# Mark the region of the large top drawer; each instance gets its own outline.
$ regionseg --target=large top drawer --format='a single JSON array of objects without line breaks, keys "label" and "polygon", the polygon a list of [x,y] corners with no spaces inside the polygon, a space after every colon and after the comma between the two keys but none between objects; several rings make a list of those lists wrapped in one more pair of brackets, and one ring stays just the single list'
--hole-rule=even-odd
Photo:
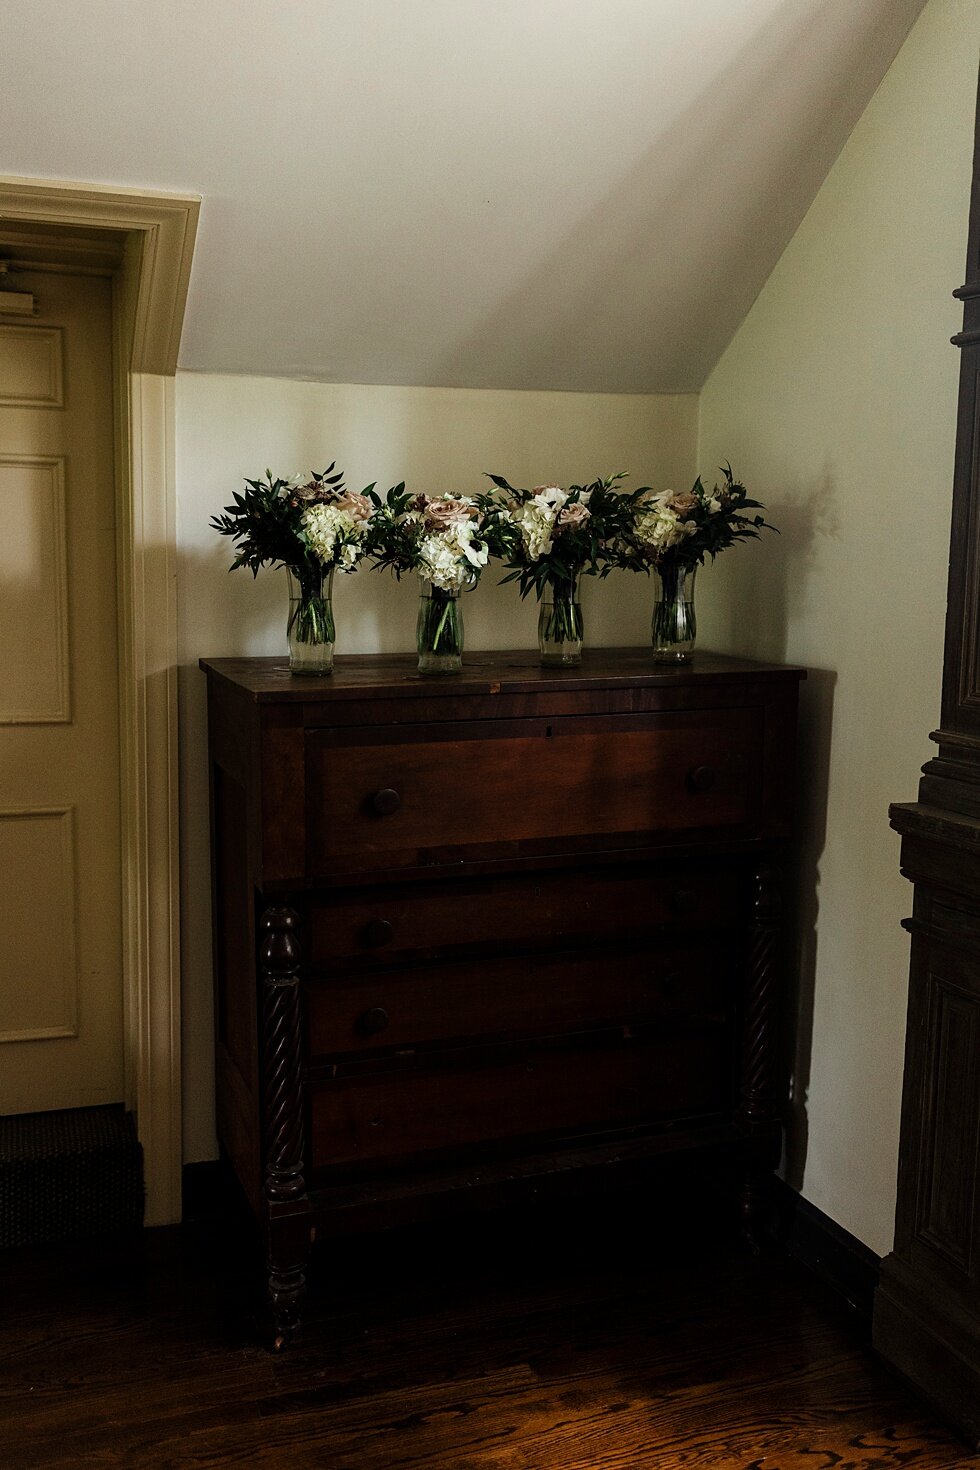
[{"label": "large top drawer", "polygon": [[761,807],[762,710],[750,706],[641,715],[459,722],[415,726],[344,728],[310,731],[306,737],[307,842],[310,870],[318,875],[592,848],[605,848],[694,831],[754,831]]}]

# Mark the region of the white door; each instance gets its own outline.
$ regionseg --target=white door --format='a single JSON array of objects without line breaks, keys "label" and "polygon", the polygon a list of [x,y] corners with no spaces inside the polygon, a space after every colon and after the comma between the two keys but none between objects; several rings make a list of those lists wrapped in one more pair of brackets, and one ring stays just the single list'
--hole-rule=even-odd
[{"label": "white door", "polygon": [[41,311],[35,317],[0,316],[0,1114],[120,1102],[124,1095],[121,951],[119,751],[111,346],[111,282],[102,276],[39,271],[16,277],[16,288],[33,291]]}]

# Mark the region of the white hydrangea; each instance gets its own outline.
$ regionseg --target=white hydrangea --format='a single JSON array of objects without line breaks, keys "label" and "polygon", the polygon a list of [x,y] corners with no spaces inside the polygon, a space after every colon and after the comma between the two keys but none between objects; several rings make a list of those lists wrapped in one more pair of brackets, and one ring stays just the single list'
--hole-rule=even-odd
[{"label": "white hydrangea", "polygon": [[698,530],[697,521],[683,517],[672,505],[673,493],[669,491],[654,497],[641,507],[636,520],[636,533],[639,541],[655,553],[661,553],[680,544]]},{"label": "white hydrangea", "polygon": [[311,507],[304,513],[303,521],[310,547],[316,557],[326,566],[337,565],[341,571],[349,572],[354,570],[363,551],[365,520],[357,518],[348,510],[334,504],[321,503]]},{"label": "white hydrangea", "polygon": [[536,497],[524,503],[514,517],[520,532],[525,553],[530,561],[536,561],[551,552],[553,545],[554,528],[557,511],[553,506],[543,504]]},{"label": "white hydrangea", "polygon": [[448,543],[444,535],[432,534],[422,540],[419,550],[419,571],[424,578],[443,590],[452,592],[459,591],[462,583],[463,568],[458,554]]},{"label": "white hydrangea", "polygon": [[[524,551],[528,561],[535,562],[548,555],[552,550],[560,516],[569,499],[569,492],[558,486],[537,486],[528,499],[514,507],[511,513],[514,522],[520,531]],[[579,493],[575,504],[587,507],[592,492],[586,491]]]},{"label": "white hydrangea", "polygon": [[473,545],[474,529],[471,522],[457,522],[424,537],[419,547],[419,571],[421,576],[443,590],[457,593],[475,581],[475,576],[488,562],[488,548],[484,545]]}]

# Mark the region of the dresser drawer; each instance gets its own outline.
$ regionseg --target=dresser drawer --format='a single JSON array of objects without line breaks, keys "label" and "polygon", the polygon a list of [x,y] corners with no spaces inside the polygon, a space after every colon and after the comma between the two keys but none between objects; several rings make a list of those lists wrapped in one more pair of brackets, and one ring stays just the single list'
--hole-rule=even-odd
[{"label": "dresser drawer", "polygon": [[524,1037],[587,1031],[603,1023],[664,1021],[681,1022],[726,1018],[733,1006],[733,946],[719,942],[695,944],[678,941],[647,947],[542,952],[478,960],[447,961],[408,969],[387,969],[360,980],[310,982],[306,993],[310,1060],[353,1052],[412,1047],[440,1041],[484,1037]]},{"label": "dresser drawer", "polygon": [[608,847],[618,838],[706,830],[749,829],[757,817],[760,792],[761,711],[748,707],[640,716],[485,721],[399,729],[397,741],[388,730],[314,731],[307,736],[308,844],[311,869],[319,874],[456,861],[469,857],[558,851],[577,840]]},{"label": "dresser drawer", "polygon": [[729,1028],[706,1028],[681,1035],[649,1038],[572,1050],[543,1050],[534,1055],[472,1070],[402,1071],[321,1083],[313,1088],[310,1102],[312,1169],[379,1161],[503,1140],[606,1130],[613,1127],[720,1112],[732,1105],[732,1040]]},{"label": "dresser drawer", "polygon": [[652,933],[668,925],[699,932],[708,927],[731,927],[744,917],[744,868],[731,859],[698,858],[643,864],[597,866],[584,871],[568,870],[418,884],[399,883],[379,888],[347,888],[316,898],[309,914],[310,960],[314,973],[401,963],[419,955],[487,954],[488,949],[542,947],[576,940],[621,942]]}]

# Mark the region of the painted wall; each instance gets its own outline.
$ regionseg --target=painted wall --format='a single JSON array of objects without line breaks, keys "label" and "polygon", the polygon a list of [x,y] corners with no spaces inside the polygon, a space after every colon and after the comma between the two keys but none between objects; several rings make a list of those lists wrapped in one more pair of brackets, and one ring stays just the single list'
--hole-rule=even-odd
[{"label": "painted wall", "polygon": [[804,704],[805,848],[800,895],[802,989],[788,1178],[815,1204],[881,1254],[892,1244],[909,943],[899,924],[910,908],[911,891],[899,873],[899,844],[886,819],[889,802],[915,799],[919,765],[931,754],[928,733],[938,722],[958,360],[947,339],[957,329],[958,311],[949,293],[963,278],[980,35],[980,9],[973,0],[930,0],[774,272],[702,392],[699,452],[702,466],[729,458],[767,507],[783,535],[727,554],[705,578],[699,611],[704,642],[716,648],[797,662],[811,669]]},{"label": "painted wall", "polygon": [[[281,572],[227,574],[231,546],[207,527],[209,520],[247,476],[322,468],[335,457],[356,489],[376,479],[382,489],[401,479],[422,491],[477,490],[484,470],[493,470],[520,484],[579,481],[625,468],[635,484],[688,484],[694,475],[698,400],[693,396],[600,395],[354,386],[182,373],[176,384],[181,761],[182,934],[185,1157],[190,1161],[214,1156],[206,737],[203,676],[196,667],[199,656],[282,653],[285,641],[285,577]],[[334,585],[339,652],[410,650],[413,646],[418,583],[363,571]],[[585,585],[583,600],[587,640],[594,645],[647,641],[653,589],[646,578],[623,577]],[[465,600],[466,645],[472,648],[534,646],[537,610],[491,576]]]}]

